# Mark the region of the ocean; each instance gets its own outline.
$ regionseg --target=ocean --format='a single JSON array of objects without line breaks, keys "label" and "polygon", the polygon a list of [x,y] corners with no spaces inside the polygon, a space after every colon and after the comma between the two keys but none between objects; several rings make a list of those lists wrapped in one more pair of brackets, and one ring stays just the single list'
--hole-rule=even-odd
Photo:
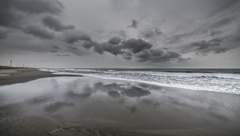
[{"label": "ocean", "polygon": [[105,79],[112,79],[129,81],[133,81],[151,84],[169,87],[183,88],[186,89],[204,91],[209,91],[223,93],[236,94],[240,94],[240,69],[93,69],[71,68],[43,68],[39,70],[55,72],[53,73],[57,74],[78,74],[86,76],[95,77]]}]

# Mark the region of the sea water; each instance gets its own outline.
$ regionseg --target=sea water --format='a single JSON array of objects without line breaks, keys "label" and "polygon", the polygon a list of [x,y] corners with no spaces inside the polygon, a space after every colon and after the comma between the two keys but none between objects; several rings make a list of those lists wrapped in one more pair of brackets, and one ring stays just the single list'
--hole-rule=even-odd
[{"label": "sea water", "polygon": [[57,74],[63,73],[70,74],[78,74],[86,76],[96,77],[106,79],[113,79],[131,81],[141,82],[146,83],[163,86],[181,88],[194,90],[207,91],[226,93],[233,94],[240,94],[240,69],[84,69],[76,68],[72,69],[66,68],[45,68],[40,70],[55,72]]}]

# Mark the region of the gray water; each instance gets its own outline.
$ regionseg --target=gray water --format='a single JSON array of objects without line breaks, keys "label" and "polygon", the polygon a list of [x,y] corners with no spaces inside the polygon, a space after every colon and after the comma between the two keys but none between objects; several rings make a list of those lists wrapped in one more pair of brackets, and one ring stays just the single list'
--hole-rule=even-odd
[{"label": "gray water", "polygon": [[233,94],[240,94],[240,69],[77,69],[79,68],[72,69],[63,68],[59,69],[41,69],[41,70],[54,72],[57,74],[61,73],[72,74],[78,74],[86,76],[96,77],[106,79],[115,79],[127,81],[134,81],[151,84],[170,87],[182,88],[186,89],[206,91],[226,93]]}]

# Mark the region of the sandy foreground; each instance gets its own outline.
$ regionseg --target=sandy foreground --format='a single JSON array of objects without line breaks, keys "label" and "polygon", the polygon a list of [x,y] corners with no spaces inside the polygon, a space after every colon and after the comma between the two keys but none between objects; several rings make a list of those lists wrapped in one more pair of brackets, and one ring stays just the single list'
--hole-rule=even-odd
[{"label": "sandy foreground", "polygon": [[240,135],[240,96],[236,95],[190,90],[164,87],[140,83],[114,80],[109,80],[87,77],[59,75],[53,75],[48,72],[44,72],[33,69],[15,69],[0,71],[0,136],[45,136],[49,135],[58,136],[146,136],[177,135],[184,136],[188,135],[201,136],[209,135],[210,136]]}]

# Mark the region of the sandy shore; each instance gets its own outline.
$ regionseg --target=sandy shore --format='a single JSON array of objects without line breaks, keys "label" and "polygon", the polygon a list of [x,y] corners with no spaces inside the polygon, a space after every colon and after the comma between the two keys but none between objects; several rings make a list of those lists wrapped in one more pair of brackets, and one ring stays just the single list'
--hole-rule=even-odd
[{"label": "sandy shore", "polygon": [[51,72],[40,71],[36,69],[31,69],[25,68],[27,69],[0,69],[0,86],[3,85],[7,85],[17,83],[22,83],[37,79],[41,78],[50,77],[68,76],[76,76],[74,75],[57,75],[51,74]]},{"label": "sandy shore", "polygon": [[[0,136],[43,136],[47,135],[60,136],[163,136],[173,136],[177,135],[182,136],[190,135],[199,136],[223,136],[227,135],[236,136],[240,136],[240,96],[228,94],[189,90],[176,88],[170,88],[140,83],[114,80],[108,80],[86,77],[70,77],[58,75],[54,77],[48,72],[41,72],[34,70],[19,69],[16,71],[2,73],[1,79],[7,78],[10,80],[14,78],[19,78],[10,83],[17,83],[17,81],[25,82],[21,84],[14,84],[6,86],[0,86]],[[27,82],[33,79],[38,79],[30,82]],[[42,77],[50,77],[48,78],[40,78]]]}]

